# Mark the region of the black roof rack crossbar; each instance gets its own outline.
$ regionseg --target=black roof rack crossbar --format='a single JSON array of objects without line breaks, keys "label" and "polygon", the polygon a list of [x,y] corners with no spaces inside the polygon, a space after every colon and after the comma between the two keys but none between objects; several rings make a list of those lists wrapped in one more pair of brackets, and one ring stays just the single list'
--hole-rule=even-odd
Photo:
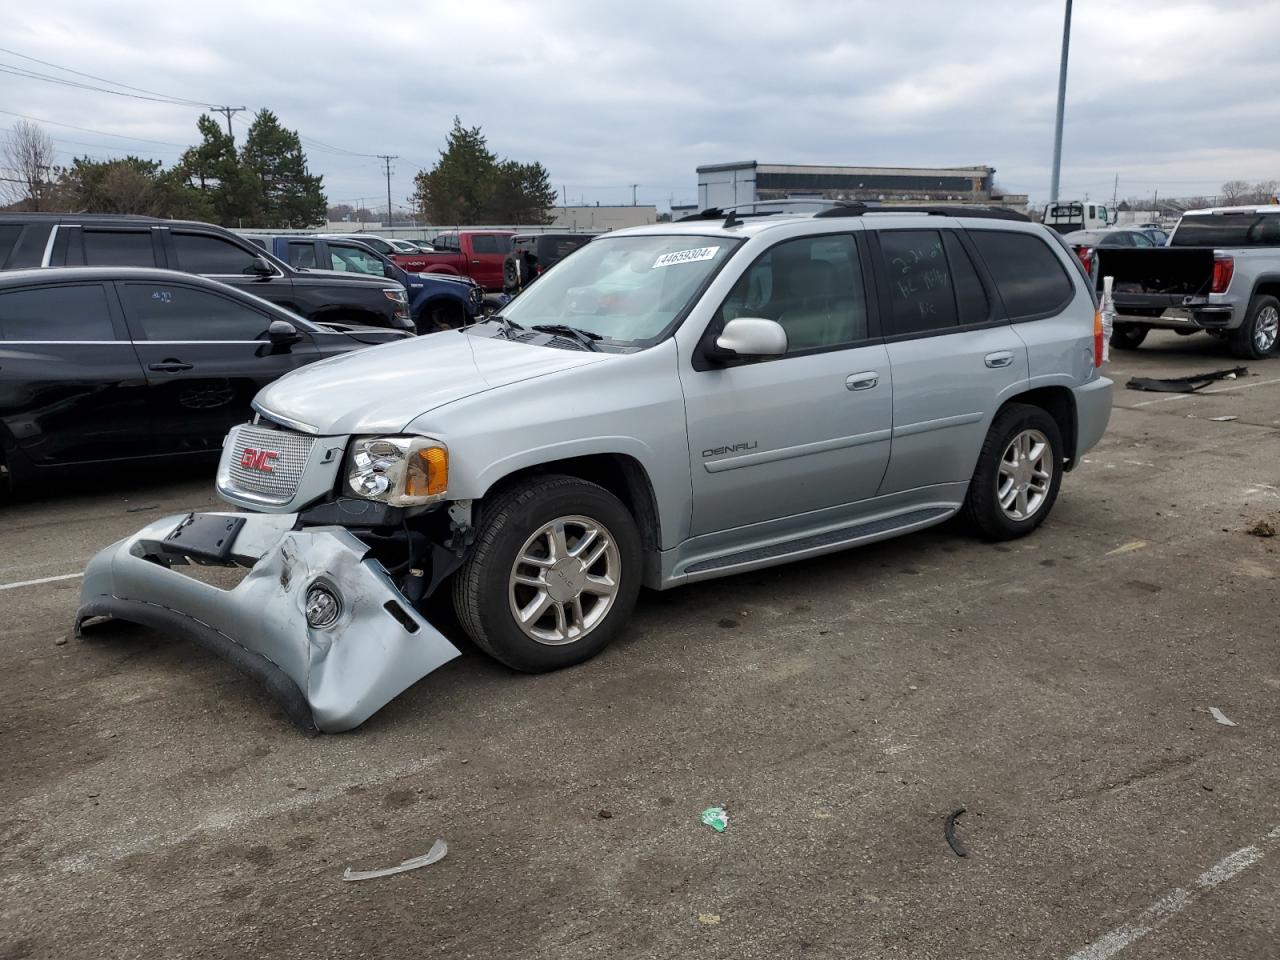
[{"label": "black roof rack crossbar", "polygon": [[845,204],[815,213],[814,218],[829,218],[862,216],[868,213],[922,213],[927,215],[1008,220],[1030,222],[1030,218],[1023,214],[1007,209],[983,206],[942,205],[918,206],[886,206],[868,207],[862,204]]},{"label": "black roof rack crossbar", "polygon": [[745,218],[765,217],[778,215],[780,211],[765,211],[739,212],[734,208],[723,209],[719,208],[708,208],[696,213],[687,215],[674,222],[681,223],[723,219],[725,228],[739,223]]}]

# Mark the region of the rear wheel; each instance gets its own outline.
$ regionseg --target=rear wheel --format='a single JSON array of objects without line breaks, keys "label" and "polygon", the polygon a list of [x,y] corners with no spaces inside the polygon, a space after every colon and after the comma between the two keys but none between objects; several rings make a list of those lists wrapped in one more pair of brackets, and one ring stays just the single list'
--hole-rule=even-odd
[{"label": "rear wheel", "polygon": [[1114,325],[1110,338],[1110,346],[1120,349],[1137,349],[1145,339],[1149,331],[1149,327],[1139,324],[1126,324]]},{"label": "rear wheel", "polygon": [[1063,444],[1057,422],[1043,408],[1013,402],[1000,411],[989,430],[971,481],[963,510],[971,524],[983,537],[993,540],[1006,540],[1024,536],[1040,525],[1050,512],[1056,500],[1063,472]]},{"label": "rear wheel", "polygon": [[428,305],[428,318],[427,322],[419,321],[418,330],[419,334],[460,328],[464,325],[466,317],[465,312],[459,304],[451,302],[443,302]]},{"label": "rear wheel", "polygon": [[1277,341],[1280,337],[1280,300],[1270,295],[1259,295],[1251,300],[1245,323],[1231,334],[1232,351],[1236,356],[1246,359],[1261,359],[1269,355],[1276,349]]},{"label": "rear wheel", "polygon": [[640,587],[642,551],[638,529],[626,507],[603,487],[569,476],[544,476],[518,482],[485,503],[475,548],[454,579],[453,598],[460,623],[478,646],[509,667],[526,672],[540,672],[570,666],[594,656],[613,640],[631,613]]}]

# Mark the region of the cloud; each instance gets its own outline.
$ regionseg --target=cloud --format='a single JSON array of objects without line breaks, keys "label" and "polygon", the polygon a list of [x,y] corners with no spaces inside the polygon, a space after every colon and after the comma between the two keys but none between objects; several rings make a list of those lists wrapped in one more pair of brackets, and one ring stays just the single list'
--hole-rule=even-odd
[{"label": "cloud", "polygon": [[[628,203],[635,182],[642,202],[692,201],[698,164],[737,160],[894,165],[991,164],[1002,186],[1044,198],[1049,181],[1062,3],[994,0],[980,4],[747,0],[632,4],[543,0],[537,4],[491,0],[358,8],[325,0],[282,5],[223,0],[215,17],[193,16],[182,6],[145,2],[104,6],[86,0],[68,0],[55,8],[9,11],[3,47],[139,87],[221,104],[269,107],[307,139],[309,159],[334,202],[384,197],[381,163],[369,154],[398,153],[392,196],[400,203],[412,192],[412,172],[434,161],[454,115],[484,128],[495,153],[543,163],[574,200]],[[1280,17],[1273,2],[1129,0],[1124,4],[1076,4],[1072,38],[1062,180],[1064,195],[1109,196],[1118,173],[1120,196],[1212,194],[1223,180],[1280,178],[1280,62],[1270,48]],[[179,144],[194,140],[196,109],[150,103],[5,76],[0,108],[98,130]],[[182,148],[140,144],[50,126],[62,155],[141,153],[171,162]],[[0,63],[25,63],[2,53]]]}]

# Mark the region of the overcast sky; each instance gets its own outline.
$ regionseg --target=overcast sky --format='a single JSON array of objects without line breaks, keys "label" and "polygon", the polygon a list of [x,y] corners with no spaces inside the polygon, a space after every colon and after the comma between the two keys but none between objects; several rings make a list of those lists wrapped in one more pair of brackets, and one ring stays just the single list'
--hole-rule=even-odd
[{"label": "overcast sky", "polygon": [[[270,108],[304,137],[312,170],[322,174],[330,202],[386,203],[381,161],[361,154],[397,154],[391,191],[398,206],[411,195],[413,173],[436,160],[453,116],[482,127],[499,156],[543,163],[573,202],[630,203],[635,182],[640,203],[693,202],[697,165],[737,160],[868,165],[991,165],[1005,190],[1048,196],[1063,0],[865,2],[528,0],[373,4],[225,0],[200,8],[169,2],[54,0],[8,5],[0,44],[0,71],[16,66],[81,83],[98,83],[17,57],[18,53],[150,91],[212,104]],[[1070,58],[1061,195],[1110,198],[1118,172],[1120,197],[1212,195],[1225,179],[1280,179],[1280,0],[1196,2],[1076,0]],[[117,156],[132,152],[172,163],[194,138],[199,107],[149,102],[0,73],[0,130],[23,115],[73,126],[45,124],[64,163],[74,155]],[[162,142],[148,143],[111,138],[104,132]],[[237,135],[242,137],[249,114],[238,115]]]}]

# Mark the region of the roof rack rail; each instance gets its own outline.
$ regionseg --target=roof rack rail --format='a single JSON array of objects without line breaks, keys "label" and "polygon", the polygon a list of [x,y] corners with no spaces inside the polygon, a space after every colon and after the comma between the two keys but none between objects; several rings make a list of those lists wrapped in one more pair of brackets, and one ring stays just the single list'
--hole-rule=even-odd
[{"label": "roof rack rail", "polygon": [[837,206],[814,214],[814,218],[829,218],[862,216],[868,213],[922,213],[927,215],[1009,220],[1031,222],[1028,216],[1009,209],[984,206],[941,205],[919,206],[886,206],[868,207],[864,204],[857,203]]},{"label": "roof rack rail", "polygon": [[764,217],[778,215],[780,211],[761,211],[739,212],[734,208],[723,209],[712,207],[680,218],[677,223],[723,219],[725,227],[733,226],[742,222],[743,218],[752,217]]}]

